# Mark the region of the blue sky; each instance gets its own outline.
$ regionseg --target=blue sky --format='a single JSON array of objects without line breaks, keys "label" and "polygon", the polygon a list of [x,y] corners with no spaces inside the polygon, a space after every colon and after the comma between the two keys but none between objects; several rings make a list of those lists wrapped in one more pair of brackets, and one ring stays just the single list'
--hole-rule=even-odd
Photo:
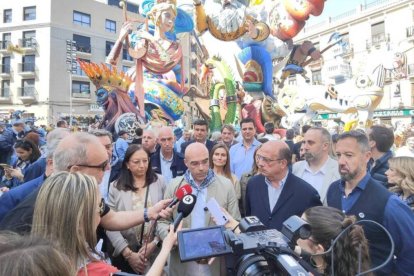
[{"label": "blue sky", "polygon": [[373,0],[326,0],[323,12],[320,16],[316,17],[311,16],[311,17],[308,22],[311,25],[315,24],[321,21],[322,21],[328,17],[332,17],[343,13],[354,9],[360,4],[365,2],[368,3],[373,2]]}]

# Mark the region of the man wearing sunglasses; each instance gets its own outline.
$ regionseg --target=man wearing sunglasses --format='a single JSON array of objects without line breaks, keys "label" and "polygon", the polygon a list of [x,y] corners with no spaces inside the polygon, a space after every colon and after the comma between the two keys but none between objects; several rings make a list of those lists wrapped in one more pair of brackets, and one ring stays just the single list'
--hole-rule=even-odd
[{"label": "man wearing sunglasses", "polygon": [[304,211],[310,207],[322,205],[320,199],[318,192],[308,183],[289,172],[289,165],[291,161],[291,153],[287,144],[282,141],[268,141],[259,148],[256,154],[256,163],[260,170],[261,174],[254,176],[248,181],[246,193],[246,216],[257,216],[266,227],[281,230],[283,222],[293,215],[301,216]]},{"label": "man wearing sunglasses", "polygon": [[[104,147],[100,142],[98,138],[88,133],[76,133],[65,137],[58,145],[53,156],[53,172],[63,171],[74,172],[80,172],[95,177],[99,184],[102,180],[103,176],[109,165],[108,160],[108,155]],[[101,222],[100,226],[107,230],[124,230],[140,224],[145,221],[154,220],[159,216],[166,218],[171,216],[172,212],[172,208],[166,208],[171,200],[167,199],[159,202],[146,210],[142,209],[134,211],[114,212],[105,204],[105,209],[102,213]],[[37,195],[41,187],[35,190],[23,201],[7,214],[0,223],[0,230],[5,229],[20,233],[27,233],[31,231],[32,218]]]}]

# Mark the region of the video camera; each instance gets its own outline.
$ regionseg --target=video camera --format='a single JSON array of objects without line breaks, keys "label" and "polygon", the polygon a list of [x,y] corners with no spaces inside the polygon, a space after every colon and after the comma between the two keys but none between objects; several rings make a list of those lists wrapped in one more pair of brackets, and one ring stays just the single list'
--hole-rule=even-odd
[{"label": "video camera", "polygon": [[[293,250],[298,238],[305,239],[310,238],[311,232],[310,225],[297,216],[292,216],[283,223],[282,231],[280,232],[274,229],[267,229],[260,221],[257,217],[247,217],[242,219],[239,225],[241,234],[236,234],[222,226],[185,230],[178,232],[178,239],[180,258],[182,262],[192,261],[231,254],[239,258],[233,269],[234,275],[308,275],[310,267],[295,254]],[[314,271],[311,272],[316,275]]]}]

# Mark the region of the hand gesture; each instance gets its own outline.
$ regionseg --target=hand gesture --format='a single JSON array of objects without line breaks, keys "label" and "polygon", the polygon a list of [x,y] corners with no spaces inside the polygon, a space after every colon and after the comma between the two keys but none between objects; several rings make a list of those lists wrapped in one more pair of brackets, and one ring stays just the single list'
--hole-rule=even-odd
[{"label": "hand gesture", "polygon": [[122,26],[120,32],[120,38],[123,39],[131,32],[132,32],[133,28],[133,22],[129,21],[125,21]]},{"label": "hand gesture", "polygon": [[172,216],[173,210],[172,208],[167,208],[170,203],[173,200],[171,199],[165,199],[158,202],[158,203],[148,209],[148,215],[151,220],[154,220],[158,218],[158,214],[161,218],[168,219]]},{"label": "hand gesture", "polygon": [[143,253],[132,253],[130,257],[128,258],[128,262],[131,267],[136,273],[140,274],[144,273],[145,270],[148,264],[148,262]]}]

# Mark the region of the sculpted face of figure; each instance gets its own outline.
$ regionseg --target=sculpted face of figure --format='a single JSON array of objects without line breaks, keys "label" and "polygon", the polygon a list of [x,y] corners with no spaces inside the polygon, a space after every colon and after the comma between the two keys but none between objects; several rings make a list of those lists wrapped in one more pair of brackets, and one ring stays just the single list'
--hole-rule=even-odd
[{"label": "sculpted face of figure", "polygon": [[167,9],[169,10],[162,11],[160,17],[160,27],[161,31],[166,32],[168,32],[172,30],[174,26],[175,18],[175,13],[173,9]]}]

